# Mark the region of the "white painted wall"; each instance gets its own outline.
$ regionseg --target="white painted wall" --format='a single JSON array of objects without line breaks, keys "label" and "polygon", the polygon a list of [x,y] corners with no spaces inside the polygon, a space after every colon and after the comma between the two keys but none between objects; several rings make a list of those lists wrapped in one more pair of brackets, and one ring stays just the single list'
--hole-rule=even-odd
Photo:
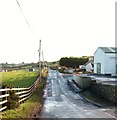
[{"label": "white painted wall", "polygon": [[93,64],[89,63],[85,66],[86,71],[92,71],[93,69],[92,65]]},{"label": "white painted wall", "polygon": [[98,48],[95,53],[94,56],[94,73],[97,73],[97,64],[95,63],[101,63],[101,74],[116,74],[116,70],[117,58],[117,53],[115,56],[115,53],[107,53],[103,52],[100,48]]},{"label": "white painted wall", "polygon": [[105,54],[99,47],[94,54],[94,73],[97,73],[97,63],[101,63],[101,74],[104,74],[105,72],[105,68],[104,70],[105,66],[104,68],[105,64],[104,66],[105,62]]},{"label": "white painted wall", "polygon": [[111,74],[109,73],[114,74],[116,73],[116,57],[114,53],[106,53],[105,56],[105,73],[107,74]]}]

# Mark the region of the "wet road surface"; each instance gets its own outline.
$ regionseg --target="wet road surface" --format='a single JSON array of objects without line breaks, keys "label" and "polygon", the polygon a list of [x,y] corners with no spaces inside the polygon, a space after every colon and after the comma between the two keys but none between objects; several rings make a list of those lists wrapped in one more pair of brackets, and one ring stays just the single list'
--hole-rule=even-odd
[{"label": "wet road surface", "polygon": [[41,118],[113,118],[115,117],[103,111],[104,110],[82,99],[78,94],[71,90],[67,83],[67,80],[64,78],[63,78],[62,74],[55,70],[49,70],[46,87],[45,88],[44,93],[44,97],[45,99],[43,108],[41,114]]}]

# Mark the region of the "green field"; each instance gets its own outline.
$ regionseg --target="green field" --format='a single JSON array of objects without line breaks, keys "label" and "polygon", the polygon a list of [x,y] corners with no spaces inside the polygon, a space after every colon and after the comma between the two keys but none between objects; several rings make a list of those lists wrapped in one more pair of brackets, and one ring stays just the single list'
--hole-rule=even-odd
[{"label": "green field", "polygon": [[[42,80],[38,85],[37,89],[36,90],[29,99],[28,99],[24,102],[17,108],[9,110],[4,111],[0,113],[0,120],[2,117],[2,119],[6,118],[10,119],[14,118],[18,118],[19,120],[23,118],[29,118],[34,114],[36,114],[41,110],[43,102],[43,97],[42,99],[43,93],[43,89],[46,83],[46,81],[43,77]],[[38,75],[38,69],[35,69],[37,70],[33,72],[29,72],[29,71],[25,69],[22,69],[18,70],[9,72],[5,72],[1,73],[2,75],[2,84],[13,87],[28,87],[33,84],[36,79],[37,79]],[[46,73],[47,75],[47,70],[44,70],[43,76],[47,76]]]},{"label": "green field", "polygon": [[12,71],[10,72],[6,72],[2,73],[2,85],[6,85],[12,87],[28,87],[33,84],[35,80],[36,80],[38,75],[38,71],[37,70],[33,72],[29,72],[29,71],[25,69],[21,69],[21,70]]}]

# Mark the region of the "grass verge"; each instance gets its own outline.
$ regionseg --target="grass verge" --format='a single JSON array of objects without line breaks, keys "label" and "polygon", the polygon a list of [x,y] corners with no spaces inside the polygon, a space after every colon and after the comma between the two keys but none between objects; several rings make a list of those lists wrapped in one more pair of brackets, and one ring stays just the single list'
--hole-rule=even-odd
[{"label": "grass verge", "polygon": [[[43,93],[43,89],[45,85],[46,81],[42,79],[42,80],[39,84],[38,88],[36,90],[30,98],[20,105],[20,107],[12,110],[7,110],[3,112],[0,113],[0,118],[2,118],[2,120],[7,119],[11,119],[15,118],[15,119],[17,118],[18,120],[22,119],[26,119],[32,117],[33,114],[35,114],[35,112],[38,112],[41,110],[43,103],[43,98],[42,100]],[[38,111],[37,110],[38,108]]]}]

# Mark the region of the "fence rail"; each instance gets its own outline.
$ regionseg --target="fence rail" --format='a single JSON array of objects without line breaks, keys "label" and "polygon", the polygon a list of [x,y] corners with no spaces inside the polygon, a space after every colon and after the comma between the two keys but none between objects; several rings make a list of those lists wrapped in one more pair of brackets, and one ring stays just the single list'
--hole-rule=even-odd
[{"label": "fence rail", "polygon": [[6,102],[7,104],[7,97],[9,96],[8,91],[13,90],[11,91],[15,91],[15,94],[18,95],[20,100],[19,99],[19,103],[20,103],[29,98],[35,90],[36,89],[38,84],[39,84],[39,77],[30,87],[26,88],[10,88],[12,89],[8,88],[4,89],[0,89],[0,94],[1,92],[0,97],[0,112],[7,109]]}]

